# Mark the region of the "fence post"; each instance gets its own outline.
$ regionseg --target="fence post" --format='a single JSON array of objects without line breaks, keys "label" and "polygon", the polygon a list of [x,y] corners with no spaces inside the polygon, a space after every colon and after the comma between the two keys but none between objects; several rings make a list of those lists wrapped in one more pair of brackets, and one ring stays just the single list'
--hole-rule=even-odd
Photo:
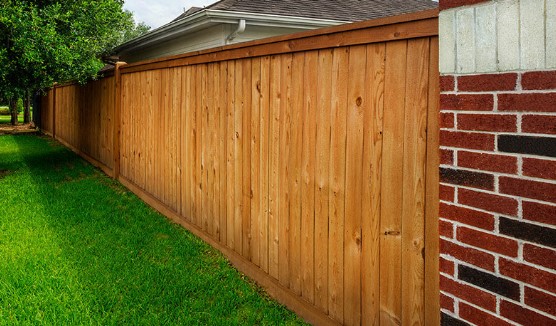
[{"label": "fence post", "polygon": [[120,140],[121,128],[121,98],[122,94],[121,91],[121,80],[120,67],[126,64],[125,62],[116,62],[114,70],[114,85],[115,89],[114,108],[113,131],[113,175],[114,179],[118,179],[120,172],[120,146],[121,138]]},{"label": "fence post", "polygon": [[52,105],[52,138],[55,139],[56,139],[56,92],[57,84],[54,84],[54,85],[52,89],[52,98],[53,96]]}]

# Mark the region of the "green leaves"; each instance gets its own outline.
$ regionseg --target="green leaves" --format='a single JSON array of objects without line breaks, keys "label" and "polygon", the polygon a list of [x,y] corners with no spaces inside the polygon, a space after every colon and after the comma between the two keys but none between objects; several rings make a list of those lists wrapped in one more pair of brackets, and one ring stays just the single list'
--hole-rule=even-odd
[{"label": "green leaves", "polygon": [[144,25],[135,25],[132,14],[122,9],[123,0],[74,0],[70,1],[54,0],[38,0],[34,1],[16,0],[0,0],[0,98],[20,97],[25,90],[35,91],[49,87],[55,82],[74,80],[82,82],[95,77],[104,64],[100,59],[102,55],[106,55],[117,45],[148,30]]}]

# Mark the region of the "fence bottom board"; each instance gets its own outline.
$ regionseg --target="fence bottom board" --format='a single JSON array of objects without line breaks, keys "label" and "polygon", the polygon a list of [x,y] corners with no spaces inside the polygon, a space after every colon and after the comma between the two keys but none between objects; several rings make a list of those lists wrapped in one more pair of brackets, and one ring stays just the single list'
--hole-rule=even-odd
[{"label": "fence bottom board", "polygon": [[85,153],[74,147],[62,139],[57,137],[55,139],[63,145],[74,152],[75,153],[80,156],[94,166],[100,169],[106,174],[111,177],[113,177],[114,173],[113,169],[112,169],[101,162],[93,158]]},{"label": "fence bottom board", "polygon": [[283,286],[276,280],[239,254],[227,247],[216,241],[195,225],[187,221],[172,209],[138,186],[131,181],[120,175],[117,180],[135,194],[143,201],[168,218],[191,232],[214,248],[220,251],[232,264],[235,268],[246,275],[260,286],[272,297],[289,308],[310,324],[317,325],[341,325],[326,315],[311,304],[302,298]]}]

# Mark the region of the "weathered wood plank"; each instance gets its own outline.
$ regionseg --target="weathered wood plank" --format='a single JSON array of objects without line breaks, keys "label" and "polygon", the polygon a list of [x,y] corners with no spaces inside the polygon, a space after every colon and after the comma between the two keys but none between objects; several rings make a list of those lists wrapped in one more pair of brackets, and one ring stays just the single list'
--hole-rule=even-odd
[{"label": "weathered wood plank", "polygon": [[403,173],[404,177],[403,194],[402,239],[402,324],[424,324],[424,221],[425,205],[425,179],[426,135],[428,100],[429,39],[424,39],[408,40],[407,75],[406,82],[404,152],[404,166]]},{"label": "weathered wood plank", "polygon": [[380,324],[400,324],[402,320],[401,293],[401,251],[402,211],[400,203],[403,199],[403,177],[402,173],[404,162],[403,152],[404,144],[404,102],[406,90],[406,67],[407,41],[402,41],[386,43],[385,84],[383,125],[383,145],[381,195],[380,249]]},{"label": "weathered wood plank", "polygon": [[329,199],[329,286],[329,315],[338,322],[343,323],[344,319],[344,225],[345,194],[344,189],[345,184],[346,136],[348,73],[348,48],[339,48],[333,50],[331,102],[330,118],[332,130],[331,139],[329,179],[330,186]]},{"label": "weathered wood plank", "polygon": [[278,213],[279,217],[279,227],[278,231],[279,239],[279,282],[285,286],[289,286],[290,276],[289,259],[290,261],[289,240],[290,227],[289,223],[290,195],[287,181],[290,177],[289,156],[290,143],[291,105],[292,61],[292,56],[289,54],[281,56],[281,77],[280,95],[281,93],[280,112],[280,143],[279,147],[280,151],[279,170],[279,209]]},{"label": "weathered wood plank", "polygon": [[303,144],[301,174],[302,178],[301,191],[303,193],[301,211],[301,247],[302,293],[303,297],[313,304],[314,300],[314,253],[315,203],[315,171],[316,149],[316,118],[317,96],[317,76],[314,72],[318,67],[318,51],[305,52],[305,59],[303,73],[305,82],[303,108]]},{"label": "weathered wood plank", "polygon": [[364,114],[363,176],[362,203],[362,256],[361,267],[362,325],[378,325],[380,320],[380,257],[379,253],[380,243],[380,228],[382,148],[384,98],[385,44],[374,44],[367,46],[367,61],[365,90],[367,102]]},{"label": "weathered wood plank", "polygon": [[330,123],[331,99],[331,94],[330,90],[332,86],[331,82],[333,54],[332,50],[320,50],[318,57],[317,96],[318,103],[316,110],[316,155],[315,178],[315,295],[315,305],[325,312],[328,312],[328,251],[329,245],[328,241],[329,235],[329,193],[330,143],[331,127]]}]

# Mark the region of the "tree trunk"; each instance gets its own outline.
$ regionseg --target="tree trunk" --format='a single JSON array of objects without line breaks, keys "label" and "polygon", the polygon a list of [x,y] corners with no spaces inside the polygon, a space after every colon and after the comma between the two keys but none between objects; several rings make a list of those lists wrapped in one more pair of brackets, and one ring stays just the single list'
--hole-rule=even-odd
[{"label": "tree trunk", "polygon": [[15,126],[16,125],[18,124],[18,109],[17,105],[18,99],[16,98],[12,98],[11,100],[10,98],[9,104],[11,116],[11,124]]},{"label": "tree trunk", "polygon": [[27,92],[25,93],[24,102],[24,124],[26,124],[30,123],[30,104],[31,100],[30,97],[29,92]]}]

